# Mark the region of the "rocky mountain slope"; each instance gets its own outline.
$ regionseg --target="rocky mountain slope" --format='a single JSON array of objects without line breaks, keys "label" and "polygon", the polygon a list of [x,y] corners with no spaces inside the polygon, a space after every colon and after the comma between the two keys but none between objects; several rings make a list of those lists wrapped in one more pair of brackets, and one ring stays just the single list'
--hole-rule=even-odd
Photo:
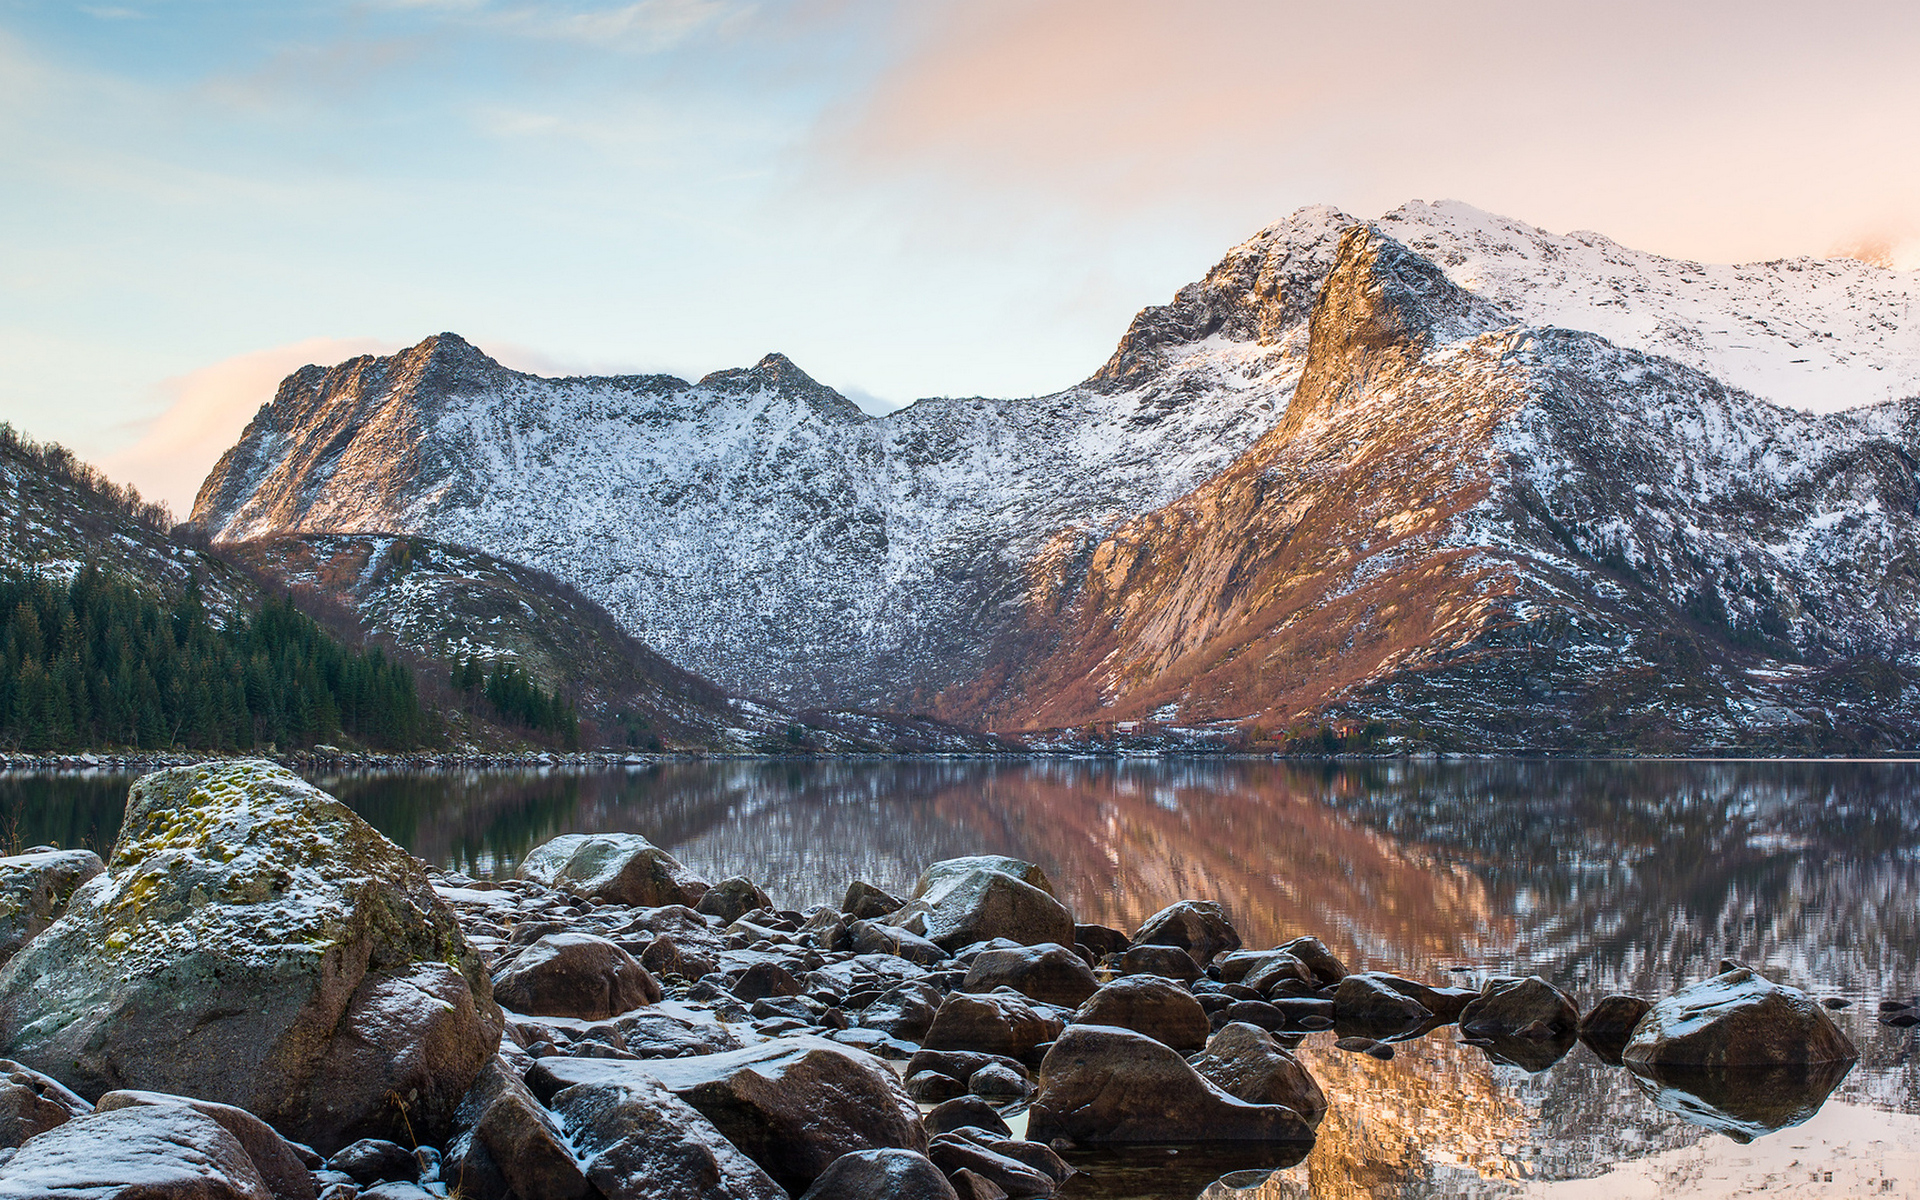
[{"label": "rocky mountain slope", "polygon": [[[1306,209],[1236,248],[1202,280],[1136,318],[1111,360],[1083,385],[1031,401],[931,400],[873,419],[778,356],[690,384],[672,378],[544,379],[508,371],[450,334],[394,356],[296,372],[207,479],[193,516],[221,540],[284,532],[409,532],[471,544],[569,579],[677,665],[782,701],[924,711],[998,728],[1228,726],[1260,742],[1285,729],[1368,726],[1429,744],[1490,747],[1795,748],[1908,744],[1916,727],[1915,468],[1920,332],[1909,313],[1920,279],[1855,263],[1799,260],[1734,268],[1665,261],[1584,233],[1559,237],[1455,204],[1410,205],[1369,224],[1328,208]],[[1800,410],[1867,403],[1826,417]]]}]

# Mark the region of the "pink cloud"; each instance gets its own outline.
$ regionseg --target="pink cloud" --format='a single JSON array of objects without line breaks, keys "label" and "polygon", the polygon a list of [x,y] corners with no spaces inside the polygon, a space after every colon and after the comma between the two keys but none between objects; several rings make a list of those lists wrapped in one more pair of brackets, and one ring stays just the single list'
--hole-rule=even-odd
[{"label": "pink cloud", "polygon": [[400,347],[396,343],[370,338],[318,338],[241,354],[162,382],[157,387],[171,402],[133,445],[100,459],[100,466],[113,478],[133,483],[147,497],[164,501],[184,520],[206,475],[260,407],[272,399],[282,378],[309,363],[332,364],[365,353],[388,353]]}]

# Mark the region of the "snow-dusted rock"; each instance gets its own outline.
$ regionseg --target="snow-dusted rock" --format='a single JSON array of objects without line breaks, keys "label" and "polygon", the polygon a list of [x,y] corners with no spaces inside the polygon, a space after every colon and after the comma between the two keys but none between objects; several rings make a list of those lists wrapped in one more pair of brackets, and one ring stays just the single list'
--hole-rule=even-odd
[{"label": "snow-dusted rock", "polygon": [[592,1071],[592,1078],[563,1084],[549,1099],[584,1162],[587,1177],[604,1200],[785,1200],[788,1195],[757,1163],[720,1132],[707,1118],[643,1071]]},{"label": "snow-dusted rock", "polygon": [[565,834],[530,850],[518,868],[518,877],[583,896],[639,907],[692,906],[701,900],[709,886],[667,853],[634,833]]},{"label": "snow-dusted rock", "polygon": [[[1021,874],[1047,882],[1037,868],[1013,860],[985,858],[954,860],[929,867],[916,886],[913,897],[902,907],[881,920],[879,924],[897,927],[927,939],[949,953],[974,943],[1000,938],[1027,945],[1047,943],[1070,944],[1074,933],[1073,915],[1051,894],[1051,890],[1026,881]],[[1018,875],[1002,868],[1010,865],[1023,869]]]},{"label": "snow-dusted rock", "polygon": [[16,1147],[40,1133],[92,1111],[93,1106],[51,1077],[11,1060],[0,1059],[0,1146],[0,1148]]},{"label": "snow-dusted rock", "polygon": [[130,1200],[274,1200],[273,1195],[239,1141],[215,1120],[183,1104],[130,1106],[80,1117],[33,1138],[0,1167],[0,1198],[23,1200],[60,1196],[107,1200],[122,1196]]},{"label": "snow-dusted rock", "polygon": [[9,958],[34,937],[39,935],[64,911],[74,891],[105,868],[98,856],[89,850],[44,850],[0,857],[0,964]]},{"label": "snow-dusted rock", "polygon": [[1746,967],[1738,967],[1687,987],[1653,1005],[1637,1024],[1621,1057],[1629,1064],[1738,1068],[1856,1061],[1858,1052],[1824,1008],[1798,989],[1772,983]]},{"label": "snow-dusted rock", "polygon": [[480,961],[433,890],[425,868],[328,795],[269,762],[244,761],[161,771],[135,782],[107,871],[77,890],[65,914],[0,971],[0,1042],[6,1053],[91,1097],[118,1088],[141,1088],[236,1105],[326,1152],[366,1134],[436,1136],[498,1042],[502,1019]]},{"label": "snow-dusted rock", "polygon": [[626,1087],[641,1079],[657,1082],[700,1112],[715,1128],[791,1193],[800,1195],[838,1156],[855,1150],[894,1148],[925,1152],[926,1138],[916,1105],[908,1098],[892,1070],[872,1056],[817,1037],[783,1038],[724,1054],[633,1063],[600,1059],[549,1058],[541,1061],[532,1080],[537,1089],[554,1094],[553,1104],[571,1129],[576,1128],[565,1099],[573,1085]]},{"label": "snow-dusted rock", "polygon": [[660,1000],[662,990],[651,974],[625,950],[609,940],[584,933],[566,932],[545,935],[526,948],[492,979],[496,1002],[516,1013],[597,1020],[611,1017]]},{"label": "snow-dusted rock", "polygon": [[1084,1143],[1222,1141],[1313,1142],[1313,1131],[1291,1108],[1252,1104],[1234,1098],[1201,1077],[1178,1052],[1142,1034],[1109,1026],[1069,1025],[1050,1049],[1041,1067],[1038,1093],[1030,1110],[1027,1137],[1044,1142],[1061,1137]]},{"label": "snow-dusted rock", "polygon": [[553,1116],[541,1105],[516,1072],[497,1059],[483,1068],[456,1115],[457,1137],[449,1144],[445,1173],[460,1183],[463,1195],[477,1200],[584,1200],[593,1190]]},{"label": "snow-dusted rock", "polygon": [[159,1107],[183,1105],[216,1122],[238,1141],[259,1174],[274,1200],[314,1200],[316,1189],[313,1175],[299,1152],[259,1117],[234,1106],[160,1093],[120,1089],[103,1095],[95,1111],[104,1112],[133,1107]]}]

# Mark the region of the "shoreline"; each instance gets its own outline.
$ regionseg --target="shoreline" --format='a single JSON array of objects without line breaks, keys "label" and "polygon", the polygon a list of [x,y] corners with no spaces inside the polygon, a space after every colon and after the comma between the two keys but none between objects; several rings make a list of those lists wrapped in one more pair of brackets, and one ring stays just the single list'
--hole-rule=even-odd
[{"label": "shoreline", "polygon": [[546,770],[587,771],[635,769],[667,764],[706,762],[828,763],[941,762],[1021,763],[1032,762],[1161,760],[1319,764],[1561,761],[1565,762],[1780,763],[1920,763],[1920,755],[1836,756],[1740,755],[1720,752],[1685,755],[1441,752],[1382,754],[1268,754],[1180,749],[1122,751],[1062,748],[1009,751],[818,752],[779,754],[746,751],[576,752],[535,751],[467,752],[296,751],[284,753],[199,752],[141,753],[85,751],[40,754],[0,751],[0,774],[140,774],[180,766],[264,759],[296,771],[354,771],[381,772],[477,770]]}]

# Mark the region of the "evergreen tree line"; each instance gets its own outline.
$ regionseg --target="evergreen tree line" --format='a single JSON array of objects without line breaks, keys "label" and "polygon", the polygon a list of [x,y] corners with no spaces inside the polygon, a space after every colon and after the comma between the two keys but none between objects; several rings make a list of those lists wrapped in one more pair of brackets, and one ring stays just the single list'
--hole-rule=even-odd
[{"label": "evergreen tree line", "polygon": [[483,696],[503,721],[556,737],[567,750],[578,748],[578,718],[574,706],[557,692],[543,692],[529,674],[516,664],[503,660],[494,663],[490,671],[474,657],[470,656],[453,669],[451,682],[454,689],[470,697]]},{"label": "evergreen tree line", "polygon": [[421,746],[430,732],[410,668],[376,649],[353,651],[328,635],[287,598],[269,598],[258,612],[218,628],[210,621],[197,585],[166,602],[88,565],[65,586],[32,573],[0,572],[0,741],[26,750],[121,747],[245,750],[271,744],[284,748],[328,741],[342,734],[375,746],[397,749]]}]

